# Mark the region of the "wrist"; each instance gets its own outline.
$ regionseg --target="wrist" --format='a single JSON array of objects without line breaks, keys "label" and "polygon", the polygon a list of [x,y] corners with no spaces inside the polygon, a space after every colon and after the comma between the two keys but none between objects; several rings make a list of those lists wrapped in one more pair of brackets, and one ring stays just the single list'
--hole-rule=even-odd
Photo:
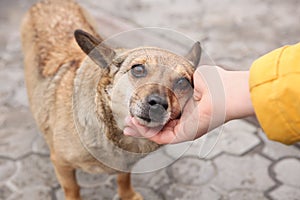
[{"label": "wrist", "polygon": [[254,115],[254,110],[252,105],[249,87],[249,71],[227,71],[222,69],[219,71],[223,84],[225,95],[225,99],[226,121],[230,121],[229,120],[242,118]]}]

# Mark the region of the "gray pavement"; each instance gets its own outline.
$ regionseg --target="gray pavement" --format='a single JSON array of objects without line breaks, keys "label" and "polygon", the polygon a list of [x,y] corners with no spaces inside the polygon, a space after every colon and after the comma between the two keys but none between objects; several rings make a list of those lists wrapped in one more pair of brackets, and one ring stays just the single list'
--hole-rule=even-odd
[{"label": "gray pavement", "polygon": [[[153,26],[169,28],[180,32],[196,40],[200,40],[205,51],[215,62],[229,68],[239,70],[248,69],[256,58],[273,49],[286,44],[292,44],[299,41],[300,28],[299,24],[300,14],[300,1],[294,0],[255,0],[251,1],[241,0],[198,0],[182,1],[178,0],[124,1],[111,0],[107,1],[79,0],[96,19],[99,26],[99,33],[107,37],[117,33],[137,27]],[[268,140],[260,129],[242,120],[237,120],[226,124],[215,148],[204,158],[200,156],[200,151],[203,147],[203,141],[199,140],[193,143],[191,147],[181,158],[171,165],[155,172],[133,175],[133,185],[144,195],[146,200],[150,199],[157,200],[161,199],[172,200],[265,200],[269,199],[278,200],[300,200],[300,144],[287,146]],[[41,135],[36,128],[28,107],[26,92],[24,85],[22,57],[20,48],[19,29],[20,22],[24,13],[35,0],[0,0],[0,120],[0,200],[58,200],[63,199],[62,191],[55,177],[54,171],[49,159],[49,152]],[[78,171],[77,175],[81,186],[84,199],[113,199],[116,194],[116,178],[105,174],[91,175]],[[166,149],[164,156],[170,158],[186,144],[182,144]],[[210,137],[214,137],[213,132]]]}]

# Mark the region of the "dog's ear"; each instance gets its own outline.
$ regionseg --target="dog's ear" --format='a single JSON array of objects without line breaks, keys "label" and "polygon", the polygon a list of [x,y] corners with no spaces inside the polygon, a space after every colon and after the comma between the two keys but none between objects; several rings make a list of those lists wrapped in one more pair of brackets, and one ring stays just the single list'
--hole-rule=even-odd
[{"label": "dog's ear", "polygon": [[100,42],[103,42],[101,41],[90,34],[82,30],[76,30],[74,33],[75,38],[78,44],[83,51],[98,65],[103,68],[104,68],[108,67],[111,63],[113,58],[114,58],[115,54],[114,50],[113,50]]},{"label": "dog's ear", "polygon": [[197,67],[200,61],[201,55],[201,46],[199,41],[197,41],[192,47],[188,53],[185,57],[187,59],[192,62],[195,68]]}]

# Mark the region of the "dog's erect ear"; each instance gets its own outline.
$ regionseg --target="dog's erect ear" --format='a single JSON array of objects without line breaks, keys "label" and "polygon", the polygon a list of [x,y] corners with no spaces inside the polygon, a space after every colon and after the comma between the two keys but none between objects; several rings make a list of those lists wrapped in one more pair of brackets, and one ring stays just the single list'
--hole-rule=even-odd
[{"label": "dog's erect ear", "polygon": [[115,54],[114,50],[108,47],[103,44],[100,43],[103,42],[99,40],[90,34],[82,30],[76,30],[74,33],[75,38],[78,44],[83,51],[98,65],[103,68],[109,67],[107,66],[111,64],[113,57],[114,59]]},{"label": "dog's erect ear", "polygon": [[202,52],[201,48],[200,43],[198,40],[193,46],[189,52],[185,57],[190,61],[192,62],[195,68],[197,67],[200,61],[201,55],[201,50]]}]

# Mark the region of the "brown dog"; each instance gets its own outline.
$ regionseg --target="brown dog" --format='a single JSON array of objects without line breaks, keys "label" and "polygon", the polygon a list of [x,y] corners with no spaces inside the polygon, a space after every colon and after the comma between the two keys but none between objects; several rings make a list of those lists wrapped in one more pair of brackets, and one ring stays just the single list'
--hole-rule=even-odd
[{"label": "brown dog", "polygon": [[151,127],[163,125],[171,119],[179,118],[181,109],[187,101],[192,92],[191,84],[194,67],[198,65],[201,51],[199,43],[195,44],[186,58],[174,54],[162,49],[151,47],[143,47],[129,50],[123,49],[113,49],[101,44],[102,40],[95,30],[90,19],[79,5],[71,0],[45,0],[33,6],[26,15],[22,27],[22,39],[25,64],[25,77],[31,110],[38,126],[43,133],[49,148],[57,177],[63,189],[67,200],[80,199],[79,188],[75,176],[75,169],[79,168],[92,173],[108,172],[109,173],[118,172],[118,192],[121,200],[141,200],[141,196],[132,189],[130,182],[130,169],[135,162],[146,154],[157,149],[158,145],[146,139],[129,137],[122,135],[123,121],[126,115],[132,115],[142,124]]}]

